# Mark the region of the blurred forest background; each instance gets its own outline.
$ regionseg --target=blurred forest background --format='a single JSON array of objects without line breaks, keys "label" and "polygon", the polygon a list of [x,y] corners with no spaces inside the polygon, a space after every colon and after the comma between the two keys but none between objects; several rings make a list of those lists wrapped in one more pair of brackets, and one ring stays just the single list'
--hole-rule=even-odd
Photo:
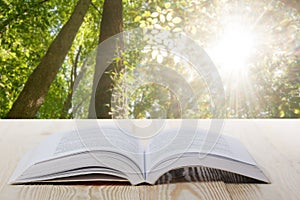
[{"label": "blurred forest background", "polygon": [[[130,0],[71,0],[67,1],[51,0],[0,0],[0,118],[88,118],[91,106],[95,106],[98,118],[268,118],[300,118],[300,2],[296,0]],[[101,42],[118,33],[140,27],[151,29],[162,29],[177,33],[183,33],[197,42],[208,54],[217,67],[223,82],[226,102],[222,112],[217,116],[212,115],[213,104],[204,80],[198,75],[188,63],[176,56],[159,49],[133,52],[123,52],[117,56],[97,86],[96,105],[90,105],[91,91],[96,63],[96,48]],[[193,100],[187,99],[192,105],[182,109],[177,96],[170,89],[158,84],[148,84],[138,88],[132,93],[126,95],[126,89],[120,82],[126,73],[128,83],[135,80],[134,70],[140,66],[159,71],[159,66],[167,66],[181,75],[194,90],[197,98]],[[113,99],[122,99],[121,106],[112,106]],[[122,110],[121,114],[114,116],[115,110]]]}]

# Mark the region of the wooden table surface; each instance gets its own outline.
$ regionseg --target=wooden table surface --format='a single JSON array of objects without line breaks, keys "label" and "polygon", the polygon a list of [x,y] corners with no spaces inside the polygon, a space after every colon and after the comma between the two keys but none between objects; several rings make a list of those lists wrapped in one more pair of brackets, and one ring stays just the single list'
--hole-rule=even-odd
[{"label": "wooden table surface", "polygon": [[[0,120],[0,199],[28,199],[32,200],[37,199],[145,199],[249,199],[300,199],[300,120],[225,120],[223,130],[226,134],[231,135],[239,139],[245,146],[273,183],[269,184],[229,184],[222,182],[190,182],[171,184],[166,184],[151,186],[140,186],[118,185],[105,184],[101,185],[8,185],[7,183],[17,164],[24,154],[36,145],[50,134],[60,131],[64,131],[71,130],[74,125],[74,121],[70,120]],[[207,125],[211,120],[200,120],[200,124]]]}]

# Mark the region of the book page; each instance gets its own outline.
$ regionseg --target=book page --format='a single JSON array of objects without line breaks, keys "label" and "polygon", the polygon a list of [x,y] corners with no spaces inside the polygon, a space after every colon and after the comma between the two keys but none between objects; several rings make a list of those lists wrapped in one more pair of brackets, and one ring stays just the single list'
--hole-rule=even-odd
[{"label": "book page", "polygon": [[124,134],[121,130],[116,127],[112,126],[101,127],[101,129],[97,128],[90,128],[78,131],[74,131],[64,135],[61,139],[53,155],[63,155],[67,153],[74,152],[82,151],[101,150],[113,150],[122,154],[137,154],[142,152],[141,146],[136,138],[128,136],[129,135]]},{"label": "book page", "polygon": [[78,131],[73,130],[73,131],[62,133],[58,133],[50,136],[38,146],[30,152],[26,154],[20,162],[11,179],[11,183],[18,179],[26,170],[30,168],[30,173],[40,174],[45,176],[50,173],[57,173],[60,171],[65,171],[70,168],[95,166],[102,167],[110,167],[117,170],[122,170],[130,176],[131,181],[140,181],[144,167],[144,149],[137,139],[124,134],[117,127],[111,126],[102,126],[100,132],[99,128],[89,128]]},{"label": "book page", "polygon": [[[50,136],[35,149],[31,156],[30,163],[34,163],[43,161],[55,158],[67,156],[73,154],[84,152],[90,152],[95,150],[112,151],[128,157],[138,164],[143,166],[143,148],[137,139],[123,134],[117,127],[111,126],[106,126],[101,128],[101,132],[98,127],[87,128],[79,131],[75,130],[68,132],[62,133],[58,133]],[[102,133],[105,132],[105,135]]]},{"label": "book page", "polygon": [[199,156],[195,156],[200,159],[208,155],[220,156],[221,157],[239,162],[242,162],[253,165],[257,165],[253,159],[242,144],[237,140],[228,136],[210,133],[206,130],[199,129],[195,130],[184,128],[179,131],[176,129],[170,129],[158,135],[151,140],[148,146],[146,153],[147,160],[146,161],[146,167],[148,171],[160,162],[167,159],[175,156],[179,157],[186,153],[199,153]]}]

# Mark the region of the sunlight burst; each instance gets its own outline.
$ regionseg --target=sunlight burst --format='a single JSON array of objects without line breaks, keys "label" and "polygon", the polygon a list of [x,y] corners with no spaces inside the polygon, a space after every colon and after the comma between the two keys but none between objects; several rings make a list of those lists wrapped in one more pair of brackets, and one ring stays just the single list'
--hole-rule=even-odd
[{"label": "sunlight burst", "polygon": [[248,30],[242,25],[237,24],[233,26],[228,26],[223,32],[219,39],[212,49],[211,54],[214,61],[220,66],[222,70],[231,70],[229,71],[235,70],[239,71],[244,69],[247,65],[247,61],[255,51],[256,39],[255,34],[249,30]]}]

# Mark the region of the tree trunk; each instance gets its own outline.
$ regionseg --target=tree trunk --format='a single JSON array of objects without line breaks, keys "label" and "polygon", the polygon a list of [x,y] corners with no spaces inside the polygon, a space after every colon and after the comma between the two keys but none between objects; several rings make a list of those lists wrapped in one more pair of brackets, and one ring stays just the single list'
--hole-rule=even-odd
[{"label": "tree trunk", "polygon": [[91,0],[79,0],[69,20],[63,27],[60,32],[54,40],[50,46],[46,54],[40,63],[29,77],[22,91],[13,105],[6,118],[34,118],[38,110],[44,101],[46,96],[48,93],[51,84],[55,78],[66,56],[72,45],[74,39],[83,21],[85,15],[89,7]]},{"label": "tree trunk", "polygon": [[[110,119],[113,117],[110,115],[111,109],[111,101],[113,85],[113,81],[111,78],[111,74],[110,72],[114,71],[118,74],[120,72],[122,67],[118,66],[118,63],[112,62],[109,67],[105,71],[97,84],[99,72],[103,66],[96,65],[94,80],[93,87],[96,88],[94,103],[92,99],[91,101],[89,111],[89,118],[94,118],[95,116],[93,116],[91,110],[95,110],[97,118],[106,119]],[[122,4],[122,0],[105,0],[103,8],[102,21],[101,21],[99,42],[100,43],[114,35],[115,35],[123,31],[123,25]],[[102,52],[98,52],[97,58],[99,58]],[[118,50],[116,46],[116,55]]]},{"label": "tree trunk", "polygon": [[170,91],[170,104],[168,108],[167,109],[167,118],[170,119],[178,119],[182,118],[181,114],[182,116],[180,105],[178,100],[172,91]]},{"label": "tree trunk", "polygon": [[[78,52],[77,53],[74,59],[73,64],[71,71],[70,78],[70,82],[68,94],[63,106],[62,111],[60,116],[60,120],[61,119],[71,118],[72,117],[72,113],[70,116],[69,111],[72,107],[72,103],[73,93],[75,90],[74,86],[75,82],[76,79],[78,83],[81,80],[77,80],[77,75],[79,59],[81,55],[82,47],[83,46],[79,46]],[[84,66],[86,65],[83,65],[81,69],[83,72],[84,70]]]}]

